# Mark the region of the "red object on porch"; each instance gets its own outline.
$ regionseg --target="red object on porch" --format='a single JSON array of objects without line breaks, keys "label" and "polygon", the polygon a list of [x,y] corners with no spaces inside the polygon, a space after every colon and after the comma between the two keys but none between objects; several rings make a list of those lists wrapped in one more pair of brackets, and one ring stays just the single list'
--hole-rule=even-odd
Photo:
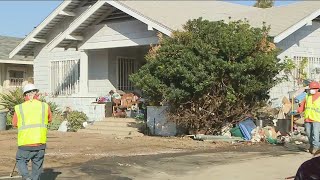
[{"label": "red object on porch", "polygon": [[132,93],[126,93],[121,96],[121,99],[113,99],[113,104],[114,102],[113,109],[113,116],[116,117],[126,115],[125,109],[130,110],[135,107],[136,108],[138,103],[137,101],[137,97]]}]

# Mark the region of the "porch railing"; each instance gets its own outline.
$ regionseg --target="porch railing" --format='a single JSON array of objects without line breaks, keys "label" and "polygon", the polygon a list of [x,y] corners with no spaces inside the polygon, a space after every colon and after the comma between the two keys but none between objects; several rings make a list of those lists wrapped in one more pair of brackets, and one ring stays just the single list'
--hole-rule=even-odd
[{"label": "porch railing", "polygon": [[21,87],[24,81],[24,78],[9,78],[9,82],[10,82],[9,86],[20,87]]}]

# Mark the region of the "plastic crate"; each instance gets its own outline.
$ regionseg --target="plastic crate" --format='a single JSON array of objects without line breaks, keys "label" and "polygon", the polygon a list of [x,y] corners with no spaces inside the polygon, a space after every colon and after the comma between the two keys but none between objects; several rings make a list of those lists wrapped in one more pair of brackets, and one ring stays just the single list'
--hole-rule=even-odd
[{"label": "plastic crate", "polygon": [[243,138],[244,137],[239,127],[240,126],[237,126],[233,128],[230,130],[231,135],[235,137],[239,137]]}]

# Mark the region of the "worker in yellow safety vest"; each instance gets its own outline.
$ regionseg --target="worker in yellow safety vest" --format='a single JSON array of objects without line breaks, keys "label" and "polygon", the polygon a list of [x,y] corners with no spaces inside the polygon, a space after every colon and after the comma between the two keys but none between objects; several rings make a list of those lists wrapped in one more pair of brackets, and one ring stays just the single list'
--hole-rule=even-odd
[{"label": "worker in yellow safety vest", "polygon": [[320,134],[320,91],[319,93],[320,84],[314,81],[309,84],[309,91],[306,96],[305,100],[300,104],[300,106],[297,111],[300,113],[304,112],[305,124],[305,130],[309,140],[310,145],[309,152],[313,154],[318,150],[320,149],[319,132]]},{"label": "worker in yellow safety vest", "polygon": [[[15,106],[15,112],[13,118],[13,126],[18,128],[18,150],[16,156],[17,166],[20,174],[24,180],[39,180],[42,172],[42,168],[44,160],[47,138],[47,126],[51,121],[52,114],[50,108],[47,103],[39,101],[38,94],[38,90],[34,84],[26,84],[23,89],[23,93],[25,98],[25,102],[21,104]],[[31,159],[32,165],[32,172],[30,176],[28,168],[28,163]]]}]

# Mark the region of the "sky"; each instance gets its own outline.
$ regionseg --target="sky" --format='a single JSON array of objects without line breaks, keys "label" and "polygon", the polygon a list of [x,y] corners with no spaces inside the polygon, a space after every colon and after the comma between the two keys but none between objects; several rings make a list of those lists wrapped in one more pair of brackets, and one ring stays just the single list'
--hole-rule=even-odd
[{"label": "sky", "polygon": [[[27,1],[26,0],[22,1],[12,0],[8,1],[4,0],[0,0],[0,35],[5,36],[19,37],[23,38],[32,31],[33,28],[37,26],[62,2],[62,0],[49,0]],[[246,1],[226,0],[229,2],[236,3],[244,5],[252,6],[255,1]],[[276,6],[285,5],[294,2],[294,1],[276,0],[275,3]]]}]

